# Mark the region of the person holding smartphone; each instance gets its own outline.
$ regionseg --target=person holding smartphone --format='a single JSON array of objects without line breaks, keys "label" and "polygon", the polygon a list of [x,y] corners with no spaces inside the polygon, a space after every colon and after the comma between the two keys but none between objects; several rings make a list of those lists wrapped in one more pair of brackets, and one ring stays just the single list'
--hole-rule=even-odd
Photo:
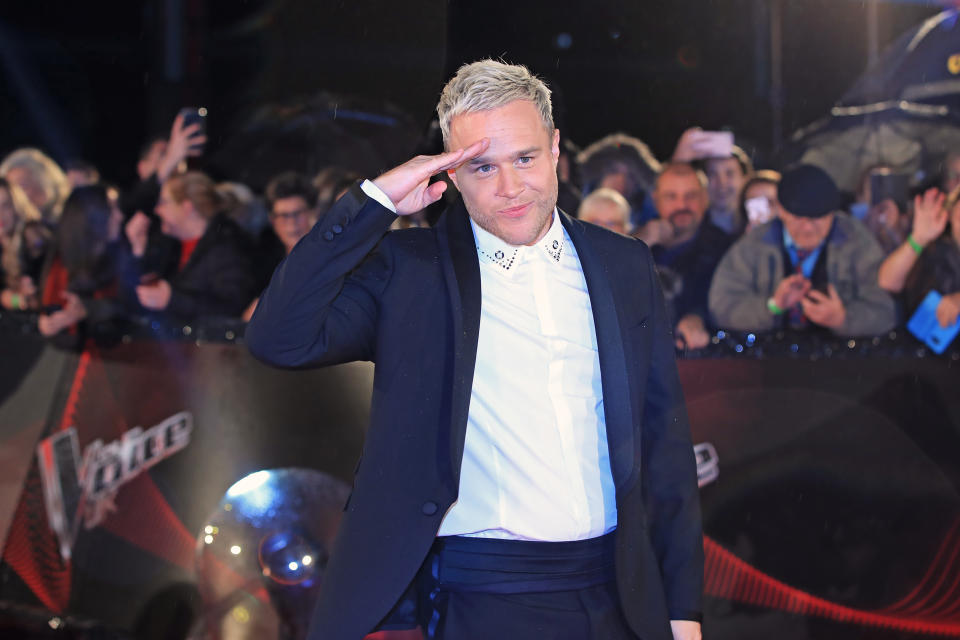
[{"label": "person holding smartphone", "polygon": [[883,257],[880,247],[862,223],[838,212],[841,199],[836,185],[827,173],[814,165],[800,165],[785,172],[779,186],[779,218],[753,230],[732,246],[717,268],[709,291],[709,308],[717,324],[723,328],[746,331],[762,331],[783,328],[820,331],[842,336],[876,335],[893,328],[896,318],[894,301],[877,283],[877,269]]}]

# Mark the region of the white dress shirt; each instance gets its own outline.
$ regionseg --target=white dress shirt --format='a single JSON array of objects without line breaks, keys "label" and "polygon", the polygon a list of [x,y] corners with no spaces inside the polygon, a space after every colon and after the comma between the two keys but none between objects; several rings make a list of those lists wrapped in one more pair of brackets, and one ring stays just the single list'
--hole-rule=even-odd
[{"label": "white dress shirt", "polygon": [[437,535],[457,535],[543,541],[568,541],[597,537],[616,528],[615,493],[608,453],[596,336],[590,299],[578,256],[555,210],[550,230],[537,245],[514,247],[472,223],[479,256],[482,299],[477,355],[462,462],[458,501],[448,510]]},{"label": "white dress shirt", "polygon": [[[533,246],[511,246],[471,222],[478,250],[482,298],[477,354],[461,470],[458,501],[447,511],[437,534],[542,541],[570,541],[597,537],[617,528],[615,492],[608,451],[596,335],[590,299],[578,255],[555,209],[550,229],[541,241]],[[366,194],[396,213],[391,200],[369,180],[360,185]]]}]

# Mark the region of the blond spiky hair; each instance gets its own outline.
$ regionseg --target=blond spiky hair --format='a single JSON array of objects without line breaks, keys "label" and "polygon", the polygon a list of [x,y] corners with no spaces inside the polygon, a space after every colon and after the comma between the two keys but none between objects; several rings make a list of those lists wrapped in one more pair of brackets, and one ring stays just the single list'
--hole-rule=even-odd
[{"label": "blond spiky hair", "polygon": [[489,58],[461,66],[455,75],[443,88],[437,107],[437,112],[445,146],[449,146],[450,124],[453,117],[461,114],[496,109],[518,100],[529,100],[537,108],[545,128],[551,133],[554,129],[550,89],[523,65],[509,65]]}]

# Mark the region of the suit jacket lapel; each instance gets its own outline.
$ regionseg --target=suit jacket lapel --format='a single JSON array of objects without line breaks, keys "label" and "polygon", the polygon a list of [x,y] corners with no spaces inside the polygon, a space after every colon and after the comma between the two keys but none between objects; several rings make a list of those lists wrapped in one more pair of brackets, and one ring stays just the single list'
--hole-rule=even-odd
[{"label": "suit jacket lapel", "polygon": [[588,288],[597,339],[608,446],[615,485],[619,489],[630,476],[634,466],[634,424],[630,403],[631,392],[625,352],[625,344],[618,313],[618,309],[610,282],[612,276],[609,272],[610,264],[600,260],[586,236],[583,224],[561,212],[560,217],[576,249]]},{"label": "suit jacket lapel", "polygon": [[441,428],[438,462],[442,476],[448,479],[454,492],[458,490],[461,464],[474,374],[479,333],[481,302],[481,285],[478,258],[474,236],[463,201],[459,199],[443,215],[437,225],[439,249],[453,315],[453,376],[450,403],[450,423]]}]

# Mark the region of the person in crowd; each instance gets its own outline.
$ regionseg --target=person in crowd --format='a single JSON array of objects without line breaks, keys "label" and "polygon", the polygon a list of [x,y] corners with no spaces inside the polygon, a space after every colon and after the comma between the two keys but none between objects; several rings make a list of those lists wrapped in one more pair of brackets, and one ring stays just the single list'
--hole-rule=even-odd
[{"label": "person in crowd", "polygon": [[[850,207],[850,214],[864,222],[864,223],[877,240],[886,255],[904,242],[910,230],[910,219],[905,202],[898,202],[894,197],[886,197],[874,203],[872,184],[873,176],[890,176],[895,174],[894,169],[886,165],[873,165],[864,170],[861,175],[854,203]],[[907,197],[905,192],[902,197]]]},{"label": "person in crowd", "polygon": [[746,331],[763,331],[778,328],[820,330],[839,336],[875,335],[891,329],[896,321],[894,300],[877,285],[877,269],[884,256],[877,242],[861,223],[838,211],[842,196],[826,171],[812,165],[800,165],[785,171],[779,186],[780,211],[778,219],[756,228],[733,245],[717,267],[709,294],[709,308],[717,324],[723,328]]},{"label": "person in crowd", "polygon": [[710,325],[707,307],[707,296],[714,270],[733,240],[706,217],[708,201],[707,180],[703,173],[687,163],[672,162],[665,165],[657,180],[653,197],[660,217],[649,222],[635,235],[650,246],[665,290],[673,307],[673,319],[678,347],[701,348],[709,343],[708,329]]},{"label": "person in crowd", "polygon": [[[267,185],[265,193],[270,212],[270,226],[265,228],[259,236],[256,265],[257,275],[257,291],[262,290],[268,283],[276,267],[308,232],[318,219],[318,194],[308,177],[293,171],[283,173],[273,178]],[[247,308],[241,317],[246,321],[250,321],[259,301],[258,297]]]},{"label": "person in crowd", "polygon": [[250,187],[242,183],[230,181],[225,181],[217,184],[217,188],[225,203],[225,214],[242,228],[252,237],[257,237],[262,231],[268,227],[269,219],[269,214],[262,201],[254,193]]},{"label": "person in crowd", "polygon": [[[174,120],[168,137],[153,137],[142,149],[137,164],[138,182],[122,194],[120,205],[126,219],[126,235],[138,238],[138,243],[131,245],[133,260],[125,260],[126,268],[133,273],[148,273],[161,279],[167,279],[177,271],[181,248],[177,239],[162,232],[162,223],[155,211],[162,185],[173,173],[184,168],[187,158],[197,156],[201,151],[192,145],[206,142],[206,136],[196,135],[200,125],[196,124],[185,126],[182,118],[179,114]],[[124,287],[120,294],[133,309],[140,305],[131,291]],[[145,232],[148,242],[139,241]]]},{"label": "person in crowd", "polygon": [[10,153],[0,164],[0,176],[19,186],[41,214],[43,222],[52,226],[58,219],[64,203],[70,191],[70,185],[65,174],[57,164],[40,150],[33,148],[21,148]]},{"label": "person in crowd", "polygon": [[[176,271],[169,279],[142,272],[141,283],[135,287],[136,297],[143,308],[153,311],[162,311],[178,320],[188,321],[204,315],[239,316],[254,296],[256,283],[250,259],[251,247],[246,235],[240,227],[223,214],[224,202],[211,179],[199,171],[171,176],[163,185],[156,211],[163,224],[162,231],[180,241],[181,251]],[[148,241],[148,226],[142,222],[131,225],[133,218],[127,226],[127,234],[134,256],[144,255]]]},{"label": "person in crowd", "polygon": [[91,186],[100,183],[100,174],[98,169],[93,164],[83,159],[75,158],[65,163],[65,174],[71,189],[81,186]]},{"label": "person in crowd", "polygon": [[[6,309],[16,310],[31,309],[37,307],[36,284],[40,277],[50,233],[42,224],[40,212],[17,185],[4,178],[0,178],[0,306]],[[39,251],[30,251],[37,248],[37,233],[41,233]],[[39,227],[39,230],[27,231],[32,227]]]},{"label": "person in crowd", "polygon": [[[375,359],[374,401],[362,461],[326,570],[309,638],[360,638],[375,628],[427,628],[435,639],[506,638],[699,640],[703,574],[703,547],[694,456],[667,318],[649,252],[642,243],[560,214],[556,207],[559,134],[554,125],[548,88],[524,67],[487,60],[463,66],[443,90],[438,108],[447,153],[415,158],[353,188],[321,220],[279,267],[245,333],[252,354],[277,366],[300,367]],[[437,172],[447,172],[461,196],[434,227],[385,233],[397,215],[409,215],[440,199],[448,185],[429,181]]]},{"label": "person in crowd", "polygon": [[704,160],[704,167],[708,180],[708,189],[710,204],[708,216],[712,223],[732,237],[740,237],[746,226],[746,220],[739,215],[739,200],[742,189],[753,172],[752,164],[748,156],[740,147],[734,146],[730,157],[712,157]]},{"label": "person in crowd", "polygon": [[621,193],[631,205],[631,226],[635,228],[658,216],[651,197],[657,176],[660,170],[660,164],[646,144],[637,138],[621,133],[616,133],[604,137],[585,148],[577,158],[583,190],[587,194],[600,187],[611,188]]},{"label": "person in crowd", "polygon": [[742,190],[746,182],[753,173],[753,166],[749,157],[743,149],[727,142],[722,151],[716,147],[715,132],[705,132],[699,127],[691,127],[681,135],[672,157],[673,161],[693,163],[704,170],[708,179],[709,206],[707,214],[712,223],[734,238],[741,236],[745,229],[747,220],[740,216],[739,204]]},{"label": "person in crowd", "polygon": [[42,335],[51,336],[71,327],[86,319],[95,322],[108,320],[121,312],[116,300],[118,281],[117,242],[120,236],[123,216],[116,204],[111,202],[106,188],[101,185],[75,187],[65,203],[55,234],[54,248],[47,263],[43,279],[41,304],[46,312],[38,317],[38,328]]},{"label": "person in crowd", "polygon": [[776,218],[779,210],[778,187],[781,177],[779,172],[772,170],[758,170],[746,182],[741,193],[739,210],[741,219],[745,221],[745,233]]},{"label": "person in crowd", "polygon": [[584,198],[580,205],[577,216],[580,220],[601,226],[622,235],[628,235],[630,230],[630,215],[631,211],[629,203],[620,192],[606,187],[602,187],[593,191]]},{"label": "person in crowd", "polygon": [[944,327],[952,325],[960,314],[960,184],[948,196],[934,188],[916,196],[914,202],[914,213],[911,232],[903,244],[896,249],[884,260],[879,269],[878,280],[880,286],[893,294],[901,294],[904,310],[909,318],[930,291],[937,291],[942,297],[936,311],[938,322]]}]

